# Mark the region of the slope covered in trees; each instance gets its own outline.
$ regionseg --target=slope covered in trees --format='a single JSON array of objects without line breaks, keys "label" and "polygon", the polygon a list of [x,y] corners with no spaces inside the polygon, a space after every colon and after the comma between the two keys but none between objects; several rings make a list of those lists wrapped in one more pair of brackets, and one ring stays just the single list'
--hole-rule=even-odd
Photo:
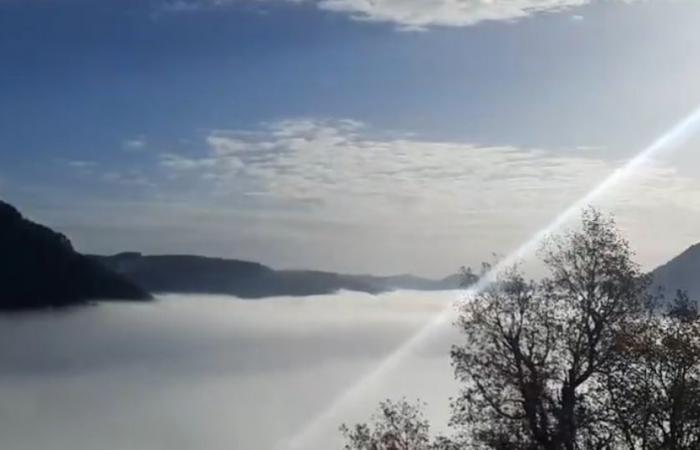
[{"label": "slope covered in trees", "polygon": [[12,206],[0,200],[0,309],[11,310],[65,306],[82,303],[94,299],[139,300],[149,299],[150,295],[144,290],[117,274],[75,251],[67,237],[48,228],[26,219]]}]

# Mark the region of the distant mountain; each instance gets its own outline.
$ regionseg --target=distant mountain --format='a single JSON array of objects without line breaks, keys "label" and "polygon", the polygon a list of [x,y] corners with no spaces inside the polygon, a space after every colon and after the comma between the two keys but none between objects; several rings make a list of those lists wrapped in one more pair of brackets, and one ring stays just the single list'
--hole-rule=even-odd
[{"label": "distant mountain", "polygon": [[663,287],[667,297],[675,294],[676,290],[681,289],[687,291],[691,299],[700,300],[700,243],[690,247],[682,253],[663,265],[659,267],[652,272],[655,287]]},{"label": "distant mountain", "polygon": [[12,206],[0,200],[0,310],[14,310],[64,306],[82,303],[94,299],[139,300],[149,299],[150,295],[146,291],[119,275],[74,250],[68,238],[46,227],[27,220]]},{"label": "distant mountain", "polygon": [[360,291],[374,294],[397,289],[435,290],[460,288],[461,276],[453,276],[440,280],[431,280],[408,275],[384,277],[368,275],[349,275],[330,272],[309,270],[275,270],[259,263],[232,259],[213,258],[189,255],[164,255],[150,256],[130,252],[107,256],[90,256],[108,268],[122,275],[147,290],[158,293],[201,293],[234,295],[243,298],[260,298],[274,296],[301,296],[327,294],[342,290]]},{"label": "distant mountain", "polygon": [[[476,281],[476,277],[464,274],[456,274],[440,279],[429,279],[407,274],[387,276],[379,276],[365,275],[355,276],[367,282],[380,287],[380,290],[384,291],[405,289],[406,290],[425,290],[423,291],[457,289],[463,287]],[[351,275],[342,275],[348,277],[354,277]]]}]

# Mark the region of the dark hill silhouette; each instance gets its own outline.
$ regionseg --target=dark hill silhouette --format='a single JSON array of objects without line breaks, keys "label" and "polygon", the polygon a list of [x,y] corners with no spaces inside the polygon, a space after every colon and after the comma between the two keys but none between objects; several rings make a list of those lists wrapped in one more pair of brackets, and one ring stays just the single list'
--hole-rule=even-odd
[{"label": "dark hill silhouette", "polygon": [[700,299],[700,244],[695,244],[665,264],[655,269],[652,273],[655,286],[662,287],[667,295],[673,295],[678,289],[687,291],[691,299]]},{"label": "dark hill silhouette", "polygon": [[148,293],[123,277],[75,251],[67,237],[48,228],[25,219],[16,208],[0,200],[0,310],[14,310],[65,306],[83,303],[93,299],[142,300],[151,298]]},{"label": "dark hill silhouette", "polygon": [[91,256],[110,269],[124,276],[135,283],[152,292],[228,294],[244,298],[260,298],[274,296],[301,296],[327,294],[342,290],[360,291],[374,294],[395,289],[413,289],[426,290],[457,289],[464,278],[460,276],[453,276],[440,280],[430,280],[408,275],[385,277],[366,275],[348,275],[322,271],[306,270],[276,270],[256,262],[187,255],[167,255],[149,256],[133,252],[107,256]]}]

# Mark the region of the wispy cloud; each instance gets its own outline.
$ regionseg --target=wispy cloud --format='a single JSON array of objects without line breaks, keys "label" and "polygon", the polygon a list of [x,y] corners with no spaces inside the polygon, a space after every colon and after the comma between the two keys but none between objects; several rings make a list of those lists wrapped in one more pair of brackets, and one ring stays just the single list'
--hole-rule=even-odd
[{"label": "wispy cloud", "polygon": [[169,170],[178,172],[191,171],[215,167],[222,162],[216,158],[189,158],[177,154],[165,153],[160,155],[160,165],[164,168]]},{"label": "wispy cloud", "polygon": [[136,151],[144,149],[146,147],[147,143],[146,139],[142,137],[136,137],[138,138],[127,139],[122,142],[122,148],[128,151]]},{"label": "wispy cloud", "polygon": [[105,172],[101,176],[102,180],[107,183],[125,186],[142,187],[155,187],[156,183],[138,170],[133,169],[125,171],[116,171],[114,170]]},{"label": "wispy cloud", "polygon": [[66,161],[66,165],[72,168],[79,169],[86,169],[93,168],[97,166],[97,163],[92,161],[76,160]]},{"label": "wispy cloud", "polygon": [[212,1],[190,0],[169,0],[161,3],[160,6],[161,11],[178,13],[179,12],[189,12],[198,10],[204,7],[211,6],[215,6],[217,2]]}]

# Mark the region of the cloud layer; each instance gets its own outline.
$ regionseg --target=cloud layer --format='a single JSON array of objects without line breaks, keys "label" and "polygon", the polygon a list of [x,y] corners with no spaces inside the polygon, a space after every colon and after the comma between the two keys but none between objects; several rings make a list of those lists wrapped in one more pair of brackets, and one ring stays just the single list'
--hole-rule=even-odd
[{"label": "cloud layer", "polygon": [[[0,393],[5,401],[0,406],[0,442],[3,448],[18,450],[50,449],[55,450],[93,449],[190,450],[270,449],[302,427],[339,394],[445,306],[456,300],[457,293],[430,293],[398,292],[379,296],[345,293],[307,298],[279,298],[245,302],[231,297],[171,296],[151,304],[105,304],[64,313],[44,313],[0,318]],[[401,363],[402,375],[377,385],[375,390],[359,395],[309,450],[342,448],[337,426],[344,421],[354,422],[366,418],[380,400],[386,397],[419,396],[432,404],[428,413],[440,424],[447,423],[447,398],[456,392],[448,359],[449,345],[459,338],[449,324],[431,342]]]},{"label": "cloud layer", "polygon": [[[44,219],[74,238],[79,248],[106,253],[130,249],[153,253],[194,253],[259,260],[277,267],[318,268],[348,272],[398,273],[408,272],[441,277],[464,265],[477,266],[495,252],[505,255],[625,163],[609,154],[632,156],[633,152],[584,146],[553,150],[430,139],[410,134],[376,129],[355,120],[303,119],[265,123],[250,129],[208,130],[184,144],[134,154],[117,168],[102,159],[85,168],[83,164],[66,166],[87,189],[67,196],[83,213],[56,208],[58,216]],[[639,169],[630,180],[606,193],[597,205],[616,215],[633,245],[640,250],[640,261],[648,267],[661,263],[697,240],[700,182],[682,174],[670,162],[655,161]]]}]

